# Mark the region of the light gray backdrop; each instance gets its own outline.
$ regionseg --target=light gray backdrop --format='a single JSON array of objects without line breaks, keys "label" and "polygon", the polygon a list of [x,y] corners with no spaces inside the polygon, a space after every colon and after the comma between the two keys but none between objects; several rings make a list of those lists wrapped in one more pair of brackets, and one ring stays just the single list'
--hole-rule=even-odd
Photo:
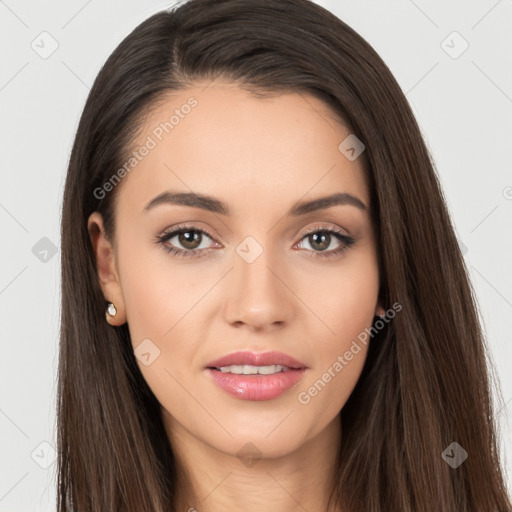
[{"label": "light gray backdrop", "polygon": [[[55,399],[60,297],[59,219],[65,171],[78,120],[90,87],[98,71],[113,49],[136,25],[155,12],[169,7],[172,2],[152,0],[107,1],[92,0],[46,1],[0,0],[0,35],[3,58],[0,75],[1,143],[0,231],[2,239],[0,289],[1,332],[0,379],[0,512],[55,510]],[[367,39],[391,68],[413,108],[437,166],[481,308],[481,313],[503,391],[503,401],[496,410],[502,429],[500,435],[508,482],[512,482],[512,431],[509,420],[512,409],[511,335],[512,327],[512,173],[511,169],[512,97],[512,0],[460,1],[393,0],[382,2],[367,0],[318,0]]]}]

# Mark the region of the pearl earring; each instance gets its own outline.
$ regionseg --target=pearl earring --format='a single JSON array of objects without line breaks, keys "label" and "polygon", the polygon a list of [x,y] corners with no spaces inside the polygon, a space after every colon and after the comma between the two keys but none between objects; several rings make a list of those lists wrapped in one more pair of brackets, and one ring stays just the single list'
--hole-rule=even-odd
[{"label": "pearl earring", "polygon": [[109,302],[107,309],[107,313],[112,317],[116,316],[117,310],[115,306],[112,302]]}]

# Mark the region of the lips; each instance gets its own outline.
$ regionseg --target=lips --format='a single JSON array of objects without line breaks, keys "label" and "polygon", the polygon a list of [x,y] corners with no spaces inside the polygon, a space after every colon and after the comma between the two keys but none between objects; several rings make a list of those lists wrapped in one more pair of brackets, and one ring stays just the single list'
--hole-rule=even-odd
[{"label": "lips", "polygon": [[210,362],[206,366],[206,368],[214,369],[218,369],[222,367],[234,365],[245,365],[258,366],[279,365],[292,369],[303,369],[308,368],[302,362],[284,353],[274,351],[262,353],[256,353],[245,351],[241,351],[232,353]]},{"label": "lips", "polygon": [[[232,396],[242,400],[261,401],[276,399],[297,385],[302,378],[307,368],[301,361],[281,352],[256,353],[243,351],[230,354],[209,363],[205,369],[212,382],[225,392]],[[265,375],[252,373],[248,374],[232,373],[233,368],[229,372],[229,367],[238,367],[238,370],[248,367],[270,367],[271,374]]]}]

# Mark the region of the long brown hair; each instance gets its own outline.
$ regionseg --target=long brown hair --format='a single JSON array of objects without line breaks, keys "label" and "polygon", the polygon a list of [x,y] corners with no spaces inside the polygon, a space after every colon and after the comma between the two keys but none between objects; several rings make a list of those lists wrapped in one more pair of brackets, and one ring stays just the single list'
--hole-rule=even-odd
[{"label": "long brown hair", "polygon": [[[113,206],[119,186],[101,198],[93,192],[119,170],[147,110],[169,90],[181,90],[197,82],[225,76],[258,95],[292,91],[320,97],[365,145],[364,160],[369,183],[381,274],[381,294],[386,308],[397,301],[403,308],[370,344],[367,359],[358,384],[341,412],[343,440],[331,500],[348,512],[416,511],[431,510],[447,512],[503,512],[511,509],[499,461],[486,347],[478,317],[476,301],[431,158],[406,98],[384,62],[364,39],[330,12],[307,0],[193,0],[152,16],[130,33],[111,55],[96,78],[81,117],[68,168],[62,209],[62,303],[57,415],[58,437],[58,512],[115,511],[172,511],[179,470],[162,423],[160,406],[142,376],[135,361],[127,324],[113,328],[105,320],[105,300],[100,287],[86,222],[93,210],[102,213],[108,237],[114,237]],[[468,459],[454,470],[442,459],[441,452],[455,440],[468,452]]]}]

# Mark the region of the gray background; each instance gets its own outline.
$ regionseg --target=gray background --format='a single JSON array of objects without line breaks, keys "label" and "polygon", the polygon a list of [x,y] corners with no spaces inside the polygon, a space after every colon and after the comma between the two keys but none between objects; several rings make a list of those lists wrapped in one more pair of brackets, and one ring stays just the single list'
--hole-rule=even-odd
[{"label": "gray background", "polygon": [[[91,84],[103,63],[116,46],[136,25],[152,14],[169,6],[170,2],[131,0],[127,1],[71,0],[67,2],[0,0],[0,35],[4,58],[0,73],[1,143],[0,230],[2,239],[0,289],[1,333],[0,380],[0,512],[54,510],[55,399],[60,297],[59,219],[65,171],[78,120]],[[512,329],[512,174],[511,170],[512,96],[512,0],[451,1],[398,0],[386,1],[317,1],[353,27],[377,50],[393,72],[411,104],[435,160],[480,306],[482,319],[502,386],[503,400],[497,407],[501,442],[508,482],[512,482],[512,431],[509,419],[512,409],[512,385],[510,333]],[[59,47],[48,57],[53,44]]]}]

